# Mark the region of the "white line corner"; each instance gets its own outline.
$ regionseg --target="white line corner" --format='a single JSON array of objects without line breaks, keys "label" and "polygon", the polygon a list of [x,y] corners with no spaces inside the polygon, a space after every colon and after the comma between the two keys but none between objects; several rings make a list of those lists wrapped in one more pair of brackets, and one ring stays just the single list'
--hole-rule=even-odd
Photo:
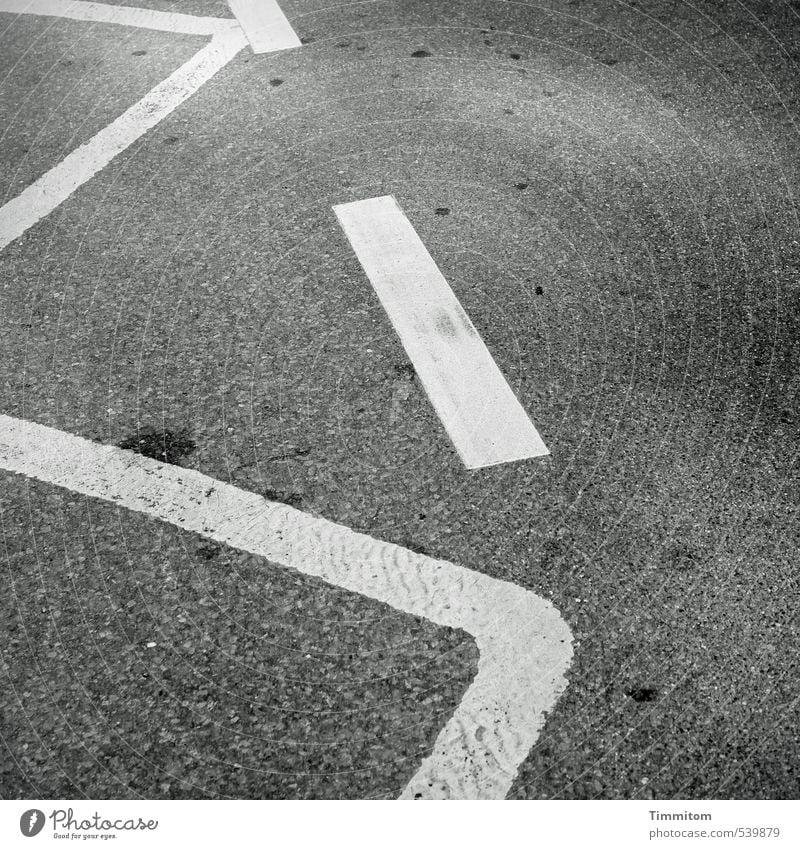
[{"label": "white line corner", "polygon": [[0,415],[0,468],[109,502],[245,551],[446,627],[462,629],[473,636],[480,652],[477,673],[456,710],[437,737],[433,747],[403,791],[401,798],[501,799],[508,793],[519,769],[539,735],[546,717],[567,685],[565,674],[572,660],[571,630],[550,602],[518,586],[387,543],[245,491],[192,470],[172,466],[110,446],[102,445],[32,422]]}]

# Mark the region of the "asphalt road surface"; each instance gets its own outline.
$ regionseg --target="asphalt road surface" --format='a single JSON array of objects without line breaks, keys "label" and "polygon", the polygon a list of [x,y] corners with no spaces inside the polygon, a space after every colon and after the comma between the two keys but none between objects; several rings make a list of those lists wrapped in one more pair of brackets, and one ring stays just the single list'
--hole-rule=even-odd
[{"label": "asphalt road surface", "polygon": [[[194,94],[0,253],[0,413],[168,461],[404,547],[516,584],[552,601],[574,634],[568,683],[508,793],[513,798],[798,798],[800,790],[798,402],[800,349],[800,228],[796,198],[800,177],[800,2],[403,0],[339,3],[287,0],[280,5],[304,45],[258,56],[246,47]],[[471,637],[138,514],[20,475],[0,471],[3,570],[0,587],[0,795],[4,798],[301,798],[397,797],[413,775],[475,674],[478,653]],[[332,210],[333,205],[390,194],[397,199],[534,422],[551,455],[477,470],[465,470]],[[203,36],[0,12],[0,200],[8,202],[183,64],[209,40]],[[142,0],[147,8],[230,18],[224,2]]]}]

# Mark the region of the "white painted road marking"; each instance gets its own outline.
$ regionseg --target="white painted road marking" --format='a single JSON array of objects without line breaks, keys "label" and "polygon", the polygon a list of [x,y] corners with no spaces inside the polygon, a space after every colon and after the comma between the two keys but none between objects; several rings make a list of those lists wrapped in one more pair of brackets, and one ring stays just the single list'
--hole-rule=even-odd
[{"label": "white painted road marking", "polygon": [[301,41],[275,0],[228,0],[228,4],[251,45],[253,52],[257,54],[301,46]]},{"label": "white painted road marking", "polygon": [[477,331],[406,216],[392,196],[383,196],[335,206],[333,210],[402,342],[432,403],[464,464],[471,469],[545,455],[549,452],[533,424],[500,371]]},{"label": "white painted road marking", "polygon": [[89,141],[70,153],[57,165],[0,208],[0,250],[48,214],[124,150],[168,115],[221,69],[246,45],[245,37],[234,21],[223,21],[226,28],[218,32],[205,47]]},{"label": "white painted road marking", "polygon": [[204,35],[214,35],[231,29],[237,23],[228,19],[209,17],[203,17],[131,7],[110,5],[78,0],[0,0],[0,12],[60,17],[76,20],[125,25],[177,33]]},{"label": "white painted road marking", "polygon": [[378,540],[187,469],[172,466],[110,446],[102,445],[44,426],[0,414],[0,468],[122,506],[254,554],[444,626],[462,629],[473,635],[480,652],[477,674],[453,715],[435,741],[434,747],[402,793],[402,798],[504,798],[520,766],[538,737],[545,718],[566,686],[565,673],[572,659],[571,631],[551,603],[520,587]]}]

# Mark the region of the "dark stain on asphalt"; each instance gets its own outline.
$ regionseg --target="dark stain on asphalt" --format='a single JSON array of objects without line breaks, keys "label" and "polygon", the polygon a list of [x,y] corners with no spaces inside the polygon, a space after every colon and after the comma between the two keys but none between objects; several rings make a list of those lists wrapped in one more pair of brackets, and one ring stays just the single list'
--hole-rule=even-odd
[{"label": "dark stain on asphalt", "polygon": [[537,285],[535,288],[535,294],[538,295],[543,295],[543,289],[541,285]]},{"label": "dark stain on asphalt", "polygon": [[682,543],[676,543],[666,547],[660,558],[660,565],[670,569],[686,571],[695,569],[702,566],[705,559],[702,552],[689,545]]},{"label": "dark stain on asphalt", "polygon": [[450,209],[447,207],[437,207],[435,210],[435,214],[439,216],[445,216],[450,214]]},{"label": "dark stain on asphalt", "polygon": [[431,56],[431,53],[429,51],[422,49],[414,51],[410,55],[415,58],[422,58]]},{"label": "dark stain on asphalt", "polygon": [[300,448],[276,455],[266,458],[265,462],[280,461],[284,461],[286,460],[309,455],[311,451],[311,448],[307,447],[305,448]]},{"label": "dark stain on asphalt", "polygon": [[528,182],[519,182],[514,184],[516,189],[522,191],[528,188],[529,184]]},{"label": "dark stain on asphalt", "polygon": [[301,493],[270,488],[266,488],[262,492],[263,497],[269,500],[285,504],[293,507],[302,503],[303,497]]},{"label": "dark stain on asphalt", "polygon": [[628,690],[626,694],[636,702],[650,702],[655,701],[658,695],[658,689],[651,687],[636,687]]},{"label": "dark stain on asphalt", "polygon": [[147,50],[141,49],[140,50],[136,50],[132,52],[133,57],[134,56],[143,56],[147,54]]},{"label": "dark stain on asphalt", "polygon": [[416,375],[416,371],[414,367],[411,363],[402,363],[394,366],[394,370],[397,375],[402,377],[403,376],[410,378],[414,378]]},{"label": "dark stain on asphalt", "polygon": [[270,86],[275,87],[280,86],[285,81],[281,78],[274,78],[269,80]]},{"label": "dark stain on asphalt", "polygon": [[222,552],[222,547],[212,541],[210,541],[200,545],[196,550],[196,554],[206,560],[209,561],[217,557]]},{"label": "dark stain on asphalt", "polygon": [[150,428],[143,428],[136,434],[132,435],[121,441],[117,446],[123,449],[131,450],[144,456],[173,465],[180,465],[181,460],[196,450],[196,444],[185,431],[172,431],[167,429],[160,431]]}]

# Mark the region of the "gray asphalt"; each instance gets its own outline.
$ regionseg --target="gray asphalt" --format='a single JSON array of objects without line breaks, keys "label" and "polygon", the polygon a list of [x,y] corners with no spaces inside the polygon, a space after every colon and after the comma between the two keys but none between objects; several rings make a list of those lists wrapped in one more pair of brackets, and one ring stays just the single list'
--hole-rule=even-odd
[{"label": "gray asphalt", "polygon": [[[305,46],[258,58],[245,49],[203,89],[2,253],[1,411],[109,444],[153,448],[169,431],[170,460],[385,539],[520,584],[552,600],[576,635],[570,682],[511,791],[518,798],[799,798],[798,405],[800,342],[799,107],[800,3],[782,2],[375,2],[330,6],[316,0],[281,3]],[[394,797],[413,773],[474,673],[477,654],[470,639],[160,524],[1,472],[4,558],[0,607],[3,642],[0,789],[2,798]],[[394,193],[550,447],[552,457],[469,472],[459,462],[331,211],[332,204]],[[2,123],[0,194],[8,199],[188,58],[204,39],[0,14]],[[149,1],[138,5],[227,17],[223,3]]]}]

